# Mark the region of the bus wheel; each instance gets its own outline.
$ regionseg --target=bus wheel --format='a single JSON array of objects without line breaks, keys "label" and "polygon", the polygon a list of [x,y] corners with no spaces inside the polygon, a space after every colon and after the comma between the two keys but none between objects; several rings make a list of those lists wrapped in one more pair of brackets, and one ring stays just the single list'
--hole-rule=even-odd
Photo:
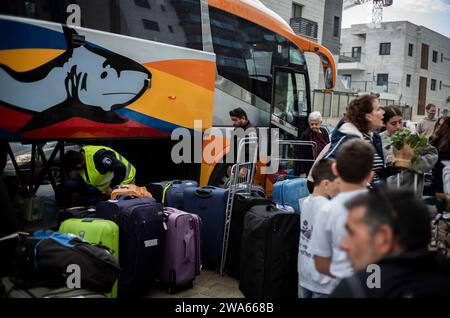
[{"label": "bus wheel", "polygon": [[221,164],[217,164],[212,173],[209,181],[209,185],[210,185],[218,187],[225,188],[229,187],[230,177],[229,173],[230,173],[232,165],[224,163],[219,163]]}]

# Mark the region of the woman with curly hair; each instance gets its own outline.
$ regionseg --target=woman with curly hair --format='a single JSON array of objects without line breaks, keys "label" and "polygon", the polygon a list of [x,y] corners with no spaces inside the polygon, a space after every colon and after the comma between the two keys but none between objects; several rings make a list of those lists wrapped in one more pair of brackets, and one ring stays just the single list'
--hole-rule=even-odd
[{"label": "woman with curly hair", "polygon": [[384,111],[380,106],[378,96],[373,94],[367,94],[358,97],[352,100],[349,105],[344,119],[335,129],[331,137],[331,144],[328,151],[325,155],[326,158],[330,157],[334,158],[340,146],[350,139],[357,138],[364,140],[372,145],[375,151],[373,165],[372,169],[375,174],[372,184],[377,184],[383,178],[384,160],[381,137],[377,132],[383,125],[383,119]]}]

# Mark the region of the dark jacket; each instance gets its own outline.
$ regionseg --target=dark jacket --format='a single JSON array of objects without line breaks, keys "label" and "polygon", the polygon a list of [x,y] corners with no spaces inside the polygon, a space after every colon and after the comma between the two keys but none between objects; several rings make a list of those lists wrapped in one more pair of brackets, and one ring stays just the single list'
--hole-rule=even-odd
[{"label": "dark jacket", "polygon": [[[318,134],[313,133],[309,127],[301,134],[300,140],[305,141],[311,141],[316,142],[317,145],[316,154],[317,157],[324,147],[330,142],[329,135],[326,129],[321,127],[320,129],[323,136],[322,140],[317,140],[317,138]],[[303,159],[315,159],[313,155],[312,148],[309,146],[301,146],[297,147],[298,154],[296,158]],[[305,162],[297,162],[298,170],[299,168],[299,173],[308,173],[312,166],[314,162]],[[325,141],[325,143],[320,141]]]},{"label": "dark jacket", "polygon": [[317,141],[317,138],[314,138],[318,135],[317,133],[313,133],[311,129],[308,127],[302,134],[300,138],[300,140],[305,141],[312,141],[316,142],[318,147],[317,150],[317,155],[321,152],[324,147],[325,146],[330,142],[329,135],[326,129],[322,127],[320,128],[323,138],[324,143],[321,143],[322,140]]},{"label": "dark jacket", "polygon": [[444,258],[439,254],[426,251],[416,251],[414,252],[406,252],[394,257],[387,257],[376,264],[380,266],[380,288],[369,288],[367,282],[373,282],[373,271],[362,271],[355,274],[351,277],[341,281],[332,294],[330,298],[399,298],[450,297],[450,260]]},{"label": "dark jacket", "polygon": [[[240,128],[244,131],[244,135],[242,135],[242,136],[238,133],[233,136],[233,143],[234,141],[233,148],[233,163],[237,163],[238,160],[237,155],[238,157],[239,143],[241,139],[242,138],[255,136],[258,137],[258,130],[254,127],[250,121],[249,119],[247,123],[245,126],[239,127],[234,128],[233,132],[237,132],[235,131]],[[244,153],[239,160],[242,164],[242,162],[247,162],[253,158],[249,157],[254,153],[250,154],[250,147],[245,145],[244,149]]]},{"label": "dark jacket", "polygon": [[[357,138],[364,140],[364,136],[354,125],[350,123],[340,122],[336,128],[333,132],[331,138],[331,144],[329,149],[323,158],[335,158],[338,150],[345,142],[352,139]],[[372,144],[376,152],[380,157],[383,162],[384,167],[384,156],[381,136],[378,133],[374,132],[372,136]],[[387,176],[386,173],[387,173],[386,169],[382,169],[381,171],[377,171],[378,178],[385,180]]]},{"label": "dark jacket", "polygon": [[[447,149],[448,150],[442,151],[438,151],[438,160],[432,171],[432,187],[431,185],[433,195],[437,192],[444,192],[443,187],[443,171],[444,165],[441,161],[449,161],[450,159],[450,144]],[[438,139],[431,141],[431,144],[437,148],[438,143],[439,145],[439,141]]]},{"label": "dark jacket", "polygon": [[[325,157],[335,158],[337,151],[343,143],[354,138],[358,138],[363,139],[363,135],[354,125],[350,123],[340,122],[336,128],[333,132],[331,138],[331,144],[330,148]],[[379,134],[374,132],[372,139],[372,144],[375,150],[380,156],[384,161],[384,156],[382,146],[382,142],[381,138]]]}]

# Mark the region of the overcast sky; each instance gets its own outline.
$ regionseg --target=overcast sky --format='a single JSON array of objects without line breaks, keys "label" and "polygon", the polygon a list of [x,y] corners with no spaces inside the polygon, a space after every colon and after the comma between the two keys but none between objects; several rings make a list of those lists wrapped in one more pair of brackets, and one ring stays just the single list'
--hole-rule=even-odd
[{"label": "overcast sky", "polygon": [[[389,7],[384,8],[383,15],[383,21],[408,21],[418,25],[422,25],[432,30],[442,34],[450,38],[450,0],[394,0],[393,5]],[[344,28],[348,28],[351,24],[368,23],[372,22],[372,2],[364,4],[343,11],[342,26]]]}]

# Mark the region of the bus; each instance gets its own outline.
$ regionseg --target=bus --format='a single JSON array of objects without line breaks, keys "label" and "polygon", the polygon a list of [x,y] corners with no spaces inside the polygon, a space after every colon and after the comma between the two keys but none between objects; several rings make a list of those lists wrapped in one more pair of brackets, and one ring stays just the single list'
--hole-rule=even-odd
[{"label": "bus", "polygon": [[[170,154],[175,142],[170,137],[173,131],[180,127],[199,132],[214,127],[227,129],[231,127],[229,111],[237,107],[242,107],[255,127],[277,127],[289,139],[296,139],[306,127],[311,105],[308,69],[304,54],[310,51],[319,57],[323,69],[325,89],[331,92],[336,82],[336,68],[331,52],[321,45],[296,35],[284,20],[257,0],[28,0],[2,0],[0,7],[0,137],[3,142],[19,141],[39,146],[44,142],[57,141],[59,145],[45,163],[50,166],[64,150],[64,142],[107,145],[113,147],[138,167],[136,182],[144,184],[150,181],[186,178],[199,180],[201,185],[220,185],[226,177],[226,170],[220,159],[227,151],[220,152],[215,162],[190,164],[173,164]],[[288,118],[277,118],[279,104],[283,102],[293,115]],[[201,128],[195,126],[195,121],[201,120]]]}]

